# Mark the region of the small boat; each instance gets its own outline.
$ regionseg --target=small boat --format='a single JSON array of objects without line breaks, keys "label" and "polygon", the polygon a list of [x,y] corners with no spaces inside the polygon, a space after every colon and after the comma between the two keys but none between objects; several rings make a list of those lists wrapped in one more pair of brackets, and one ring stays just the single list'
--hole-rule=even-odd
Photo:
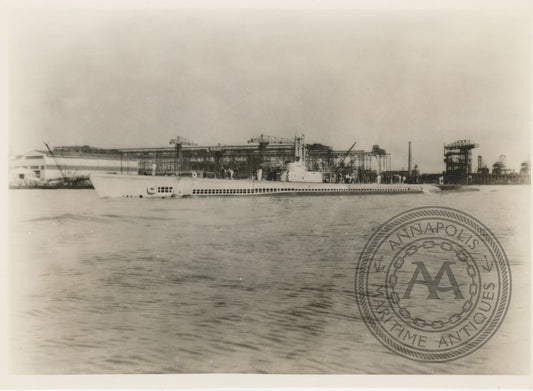
[{"label": "small boat", "polygon": [[286,169],[281,173],[280,181],[217,179],[191,177],[154,176],[136,175],[98,174],[90,175],[90,179],[98,196],[108,198],[157,198],[190,197],[251,196],[281,194],[314,195],[335,194],[388,194],[421,193],[427,192],[422,185],[414,184],[350,183],[323,183],[322,174],[318,172],[307,171],[306,166],[299,162],[288,163]]},{"label": "small boat", "polygon": [[451,191],[458,192],[475,191],[479,191],[479,188],[473,187],[469,185],[468,186],[464,186],[460,184],[437,184],[439,185],[435,185],[442,191]]}]

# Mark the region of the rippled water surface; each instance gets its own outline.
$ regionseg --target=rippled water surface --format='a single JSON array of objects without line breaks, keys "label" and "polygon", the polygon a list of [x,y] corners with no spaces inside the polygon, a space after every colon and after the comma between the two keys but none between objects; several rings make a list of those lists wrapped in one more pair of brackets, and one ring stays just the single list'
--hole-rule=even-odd
[{"label": "rippled water surface", "polygon": [[[417,195],[314,196],[281,196],[156,200],[136,199],[119,200],[99,199],[93,190],[10,190],[10,229],[10,372],[19,373],[89,374],[94,373],[410,373],[527,373],[529,366],[529,186],[486,186],[475,192],[447,192]],[[391,217],[410,208],[426,205],[450,206],[467,212],[485,223],[499,239],[508,256],[513,279],[513,296],[507,317],[495,336],[482,348],[463,359],[449,363],[429,364],[408,360],[391,353],[372,336],[359,315],[354,294],[354,274],[358,256],[374,230]]]}]

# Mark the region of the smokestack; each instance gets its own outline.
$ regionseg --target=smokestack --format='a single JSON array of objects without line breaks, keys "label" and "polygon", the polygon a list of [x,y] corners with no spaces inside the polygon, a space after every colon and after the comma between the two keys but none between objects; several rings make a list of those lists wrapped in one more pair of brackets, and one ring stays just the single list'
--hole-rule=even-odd
[{"label": "smokestack", "polygon": [[410,177],[411,173],[411,141],[409,141],[408,144],[408,171],[407,176]]}]

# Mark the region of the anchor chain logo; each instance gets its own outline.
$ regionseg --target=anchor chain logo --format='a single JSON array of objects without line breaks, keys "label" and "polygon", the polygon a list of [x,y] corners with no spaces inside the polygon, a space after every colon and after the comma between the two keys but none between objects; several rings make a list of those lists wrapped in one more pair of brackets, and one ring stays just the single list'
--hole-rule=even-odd
[{"label": "anchor chain logo", "polygon": [[359,309],[369,329],[386,347],[403,356],[414,360],[438,362],[454,360],[473,352],[489,340],[504,319],[511,295],[510,268],[502,247],[492,233],[481,223],[467,214],[450,208],[428,207],[407,211],[391,219],[375,232],[361,253],[356,274],[356,296]]}]

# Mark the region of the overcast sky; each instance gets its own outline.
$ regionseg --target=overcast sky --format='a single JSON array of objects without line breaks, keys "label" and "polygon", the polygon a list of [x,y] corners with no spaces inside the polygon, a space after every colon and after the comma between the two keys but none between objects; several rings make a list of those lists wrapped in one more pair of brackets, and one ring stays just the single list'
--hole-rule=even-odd
[{"label": "overcast sky", "polygon": [[202,144],[241,144],[260,134],[291,137],[303,132],[307,140],[347,150],[355,140],[358,149],[370,150],[375,143],[392,154],[392,168],[407,168],[407,143],[411,139],[414,159],[423,172],[443,171],[442,144],[466,137],[480,144],[473,156],[481,154],[490,166],[502,153],[507,156],[507,165],[517,169],[528,154],[531,122],[530,79],[530,21],[525,13],[497,11],[242,10],[22,10],[11,12],[9,30],[9,143],[12,154],[43,147],[42,140],[55,145],[87,145],[110,148],[164,146],[178,134]]}]

